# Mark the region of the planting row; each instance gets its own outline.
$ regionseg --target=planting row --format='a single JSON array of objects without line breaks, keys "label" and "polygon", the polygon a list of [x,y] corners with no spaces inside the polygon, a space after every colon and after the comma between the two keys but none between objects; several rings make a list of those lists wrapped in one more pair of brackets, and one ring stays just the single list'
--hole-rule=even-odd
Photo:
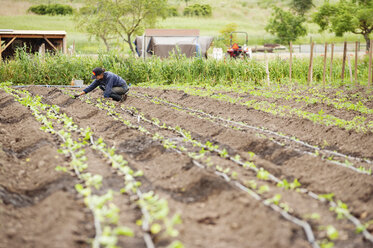
[{"label": "planting row", "polygon": [[[242,183],[244,181],[239,173],[234,168],[232,172],[230,168],[225,168],[220,165],[225,163],[219,160],[223,159],[231,161],[237,165],[241,166],[245,169],[251,169],[256,173],[256,177],[245,180],[252,188],[259,191],[257,193],[265,194],[272,186],[266,185],[256,186],[262,184],[254,179],[268,180],[272,181],[280,187],[288,189],[290,188],[295,189],[300,186],[296,179],[293,183],[289,183],[285,180],[282,181],[262,168],[258,168],[251,162],[241,160],[239,155],[230,156],[226,149],[219,150],[217,145],[213,145],[213,143],[208,140],[205,144],[192,139],[190,133],[178,127],[172,127],[160,122],[158,119],[149,119],[132,108],[125,109],[122,106],[122,110],[134,116],[137,121],[140,122],[145,121],[145,122],[165,131],[170,130],[179,134],[187,144],[180,144],[181,141],[175,142],[176,138],[172,138],[172,134],[168,141],[164,136],[157,133],[153,134],[153,138],[156,139],[165,140],[165,147],[173,149],[178,149],[182,152],[187,152],[188,156],[199,161],[209,167],[213,167],[216,172],[228,174],[232,181],[232,178],[239,181]],[[333,194],[325,194],[325,198],[330,199],[331,208],[337,212],[339,217],[342,215],[346,214],[347,219],[351,221],[359,231],[365,230],[364,226],[365,225],[359,224],[359,220],[350,215],[345,205],[340,201],[337,203],[333,201]],[[106,109],[114,118],[122,118],[116,110],[116,105],[104,102],[100,99],[97,99],[97,102],[90,99],[86,99],[86,102],[90,104],[97,104],[95,105],[102,109]],[[280,201],[281,197],[281,194],[277,194],[266,201],[270,202],[275,201],[275,203],[287,210],[295,211],[286,203]],[[298,189],[296,192],[308,195],[314,200],[319,200],[322,204],[325,200],[325,199],[306,189]],[[325,246],[326,242],[330,245],[329,241],[322,240],[321,244]],[[371,239],[370,235],[366,230],[365,234],[368,239]],[[143,126],[138,129],[148,132]],[[334,228],[332,225],[327,225],[329,229]],[[209,153],[216,153],[215,157]],[[195,147],[199,147],[199,149],[195,151]],[[250,156],[255,156],[252,152]]]},{"label": "planting row", "polygon": [[[128,162],[124,160],[122,156],[116,154],[115,149],[109,147],[100,139],[94,140],[92,131],[89,128],[85,129],[80,129],[74,123],[71,118],[66,115],[60,113],[60,108],[55,105],[44,104],[39,96],[32,97],[27,91],[18,91],[4,85],[1,85],[3,89],[14,96],[17,101],[31,109],[36,119],[43,124],[42,130],[57,135],[62,141],[60,152],[72,158],[70,164],[71,168],[59,167],[55,169],[68,172],[71,169],[83,183],[75,185],[75,189],[84,197],[84,202],[91,211],[94,217],[95,237],[92,243],[92,247],[100,247],[100,245],[107,247],[113,247],[118,243],[118,235],[134,236],[134,232],[129,228],[124,226],[118,226],[119,216],[120,209],[114,204],[114,196],[118,193],[110,189],[103,194],[97,194],[103,183],[103,176],[99,174],[93,174],[86,171],[89,165],[86,154],[85,149],[93,149],[98,151],[104,157],[108,160],[118,175],[122,175],[124,179],[124,186],[119,192],[128,195],[139,207],[143,215],[140,222],[143,230],[143,235],[144,241],[147,247],[155,247],[150,232],[154,235],[159,235],[175,237],[178,233],[173,227],[175,224],[180,223],[180,217],[176,215],[170,219],[167,216],[169,212],[167,202],[156,195],[152,192],[142,193],[138,187],[142,184],[134,178],[142,175],[141,171],[135,172],[128,166]],[[181,242],[175,241],[169,247],[182,247]]]}]

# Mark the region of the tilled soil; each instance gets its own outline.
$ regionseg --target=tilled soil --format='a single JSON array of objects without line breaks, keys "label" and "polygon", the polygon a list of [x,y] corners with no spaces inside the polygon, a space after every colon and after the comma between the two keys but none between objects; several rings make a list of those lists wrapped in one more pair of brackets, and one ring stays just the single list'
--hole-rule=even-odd
[{"label": "tilled soil", "polygon": [[[255,130],[226,127],[223,123],[192,115],[190,111],[181,111],[169,105],[152,102],[151,97],[158,97],[188,108],[205,111],[206,113],[293,136],[314,145],[326,140],[333,150],[362,159],[355,163],[368,169],[373,166],[362,158],[372,159],[373,135],[353,132],[334,127],[326,127],[296,118],[288,119],[274,116],[236,104],[225,103],[214,99],[188,95],[179,91],[164,90],[134,87],[124,104],[115,103],[115,109],[124,118],[147,129],[153,134],[158,133],[183,145],[183,137],[169,129],[163,129],[149,123],[141,118],[158,119],[170,127],[180,127],[190,132],[192,137],[202,143],[209,142],[227,150],[230,156],[239,155],[243,161],[251,161],[281,180],[286,179],[291,183],[296,177],[305,191],[284,190],[269,180],[259,180],[253,172],[243,168],[233,161],[212,153],[208,155],[213,163],[238,175],[229,182],[218,176],[213,167],[202,168],[197,166],[194,160],[185,153],[179,153],[165,147],[158,141],[136,129],[130,128],[95,106],[95,99],[102,96],[98,89],[90,94],[91,103],[84,102],[84,97],[74,100],[58,88],[27,87],[31,93],[42,96],[45,103],[58,105],[81,128],[91,127],[96,137],[102,137],[107,144],[116,147],[118,153],[126,159],[131,167],[144,172],[141,189],[146,192],[151,190],[168,201],[171,213],[180,213],[183,223],[176,227],[180,232],[177,238],[187,247],[312,247],[303,228],[286,219],[280,214],[237,187],[235,182],[245,185],[254,181],[260,186],[266,186],[270,190],[260,194],[263,199],[270,199],[277,194],[281,194],[281,201],[287,204],[289,214],[309,224],[319,244],[327,240],[326,226],[334,226],[339,232],[339,238],[333,241],[336,247],[373,247],[372,243],[356,232],[353,223],[345,218],[339,219],[328,203],[310,197],[310,192],[316,194],[334,194],[334,200],[346,203],[353,216],[363,224],[373,218],[373,176],[362,174],[317,156],[313,156],[310,151],[290,142],[283,145]],[[0,236],[3,247],[89,247],[89,241],[94,235],[92,217],[74,190],[74,185],[79,181],[74,176],[55,171],[56,166],[68,163],[67,158],[57,153],[59,142],[54,136],[43,132],[28,109],[13,101],[11,96],[0,90],[0,130],[1,134],[0,167],[0,196],[2,201],[0,218],[1,228]],[[118,199],[121,222],[135,230],[135,238],[122,238],[118,244],[121,247],[144,247],[140,229],[134,224],[141,214],[122,194]],[[120,190],[120,182],[103,158],[88,149],[88,171],[104,175],[103,191],[110,189]],[[154,236],[156,247],[166,247],[172,240]],[[200,150],[186,143],[185,148],[196,153]],[[132,112],[133,108],[144,116]],[[146,93],[150,98],[141,97]],[[247,152],[255,152],[254,157]],[[311,218],[314,213],[319,218]],[[367,230],[372,233],[372,227]]]}]

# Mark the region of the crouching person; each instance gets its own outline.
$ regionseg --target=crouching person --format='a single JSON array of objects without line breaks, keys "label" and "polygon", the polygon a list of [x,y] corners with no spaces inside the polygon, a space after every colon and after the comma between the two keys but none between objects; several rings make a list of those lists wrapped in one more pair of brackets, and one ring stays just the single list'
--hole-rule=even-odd
[{"label": "crouching person", "polygon": [[116,101],[123,102],[126,100],[129,89],[128,85],[127,85],[126,81],[119,76],[102,68],[98,67],[92,70],[93,75],[91,79],[95,79],[88,87],[78,94],[74,95],[74,99],[80,96],[88,93],[98,87],[104,91],[103,96],[106,98],[111,98]]}]

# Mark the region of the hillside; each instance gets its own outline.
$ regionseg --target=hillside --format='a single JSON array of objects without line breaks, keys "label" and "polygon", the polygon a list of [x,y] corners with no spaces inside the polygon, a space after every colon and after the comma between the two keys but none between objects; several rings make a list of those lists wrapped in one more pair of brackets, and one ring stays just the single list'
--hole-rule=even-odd
[{"label": "hillside", "polygon": [[[273,36],[266,32],[264,28],[271,14],[271,10],[270,5],[275,4],[281,6],[286,6],[287,1],[276,1],[268,0],[264,1],[250,0],[246,1],[240,0],[235,0],[227,1],[221,0],[217,1],[211,0],[203,1],[203,2],[211,5],[213,9],[213,16],[209,18],[203,18],[171,17],[164,20],[160,20],[156,27],[161,28],[195,28],[200,29],[202,35],[218,36],[221,29],[226,25],[230,23],[236,23],[239,31],[245,31],[249,33],[249,45],[255,45],[273,41]],[[56,30],[66,30],[68,33],[68,42],[70,46],[75,41],[77,50],[87,53],[96,52],[98,47],[105,48],[97,40],[89,40],[88,35],[78,31],[72,17],[57,16],[38,16],[27,13],[27,10],[31,5],[41,3],[62,3],[69,4],[76,8],[80,7],[82,1],[60,0],[0,0],[0,28],[23,29]],[[309,35],[298,40],[298,43],[307,43],[312,36],[313,41],[320,42],[328,41],[339,42],[346,40],[362,40],[362,37],[350,34],[342,38],[329,33],[318,34],[318,25],[308,24]],[[180,16],[185,6],[185,2],[178,0],[169,0],[170,5],[177,7]],[[314,1],[316,7],[322,4],[323,0]],[[190,1],[189,4],[197,3],[202,1]]]}]

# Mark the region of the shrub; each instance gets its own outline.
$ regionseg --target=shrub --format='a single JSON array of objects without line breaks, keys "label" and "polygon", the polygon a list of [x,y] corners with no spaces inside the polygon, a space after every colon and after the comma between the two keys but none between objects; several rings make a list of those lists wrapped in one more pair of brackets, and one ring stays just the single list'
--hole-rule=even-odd
[{"label": "shrub", "polygon": [[211,16],[212,14],[212,9],[210,5],[206,4],[195,4],[185,8],[183,12],[184,16],[204,16],[202,17]]},{"label": "shrub", "polygon": [[172,6],[168,8],[168,16],[170,17],[174,17],[179,16],[179,14],[177,8],[173,6]]},{"label": "shrub", "polygon": [[58,4],[54,4],[46,5],[43,4],[39,5],[31,6],[28,10],[28,12],[30,12],[34,13],[38,15],[70,15],[73,13],[73,9],[71,6],[67,5]]}]

